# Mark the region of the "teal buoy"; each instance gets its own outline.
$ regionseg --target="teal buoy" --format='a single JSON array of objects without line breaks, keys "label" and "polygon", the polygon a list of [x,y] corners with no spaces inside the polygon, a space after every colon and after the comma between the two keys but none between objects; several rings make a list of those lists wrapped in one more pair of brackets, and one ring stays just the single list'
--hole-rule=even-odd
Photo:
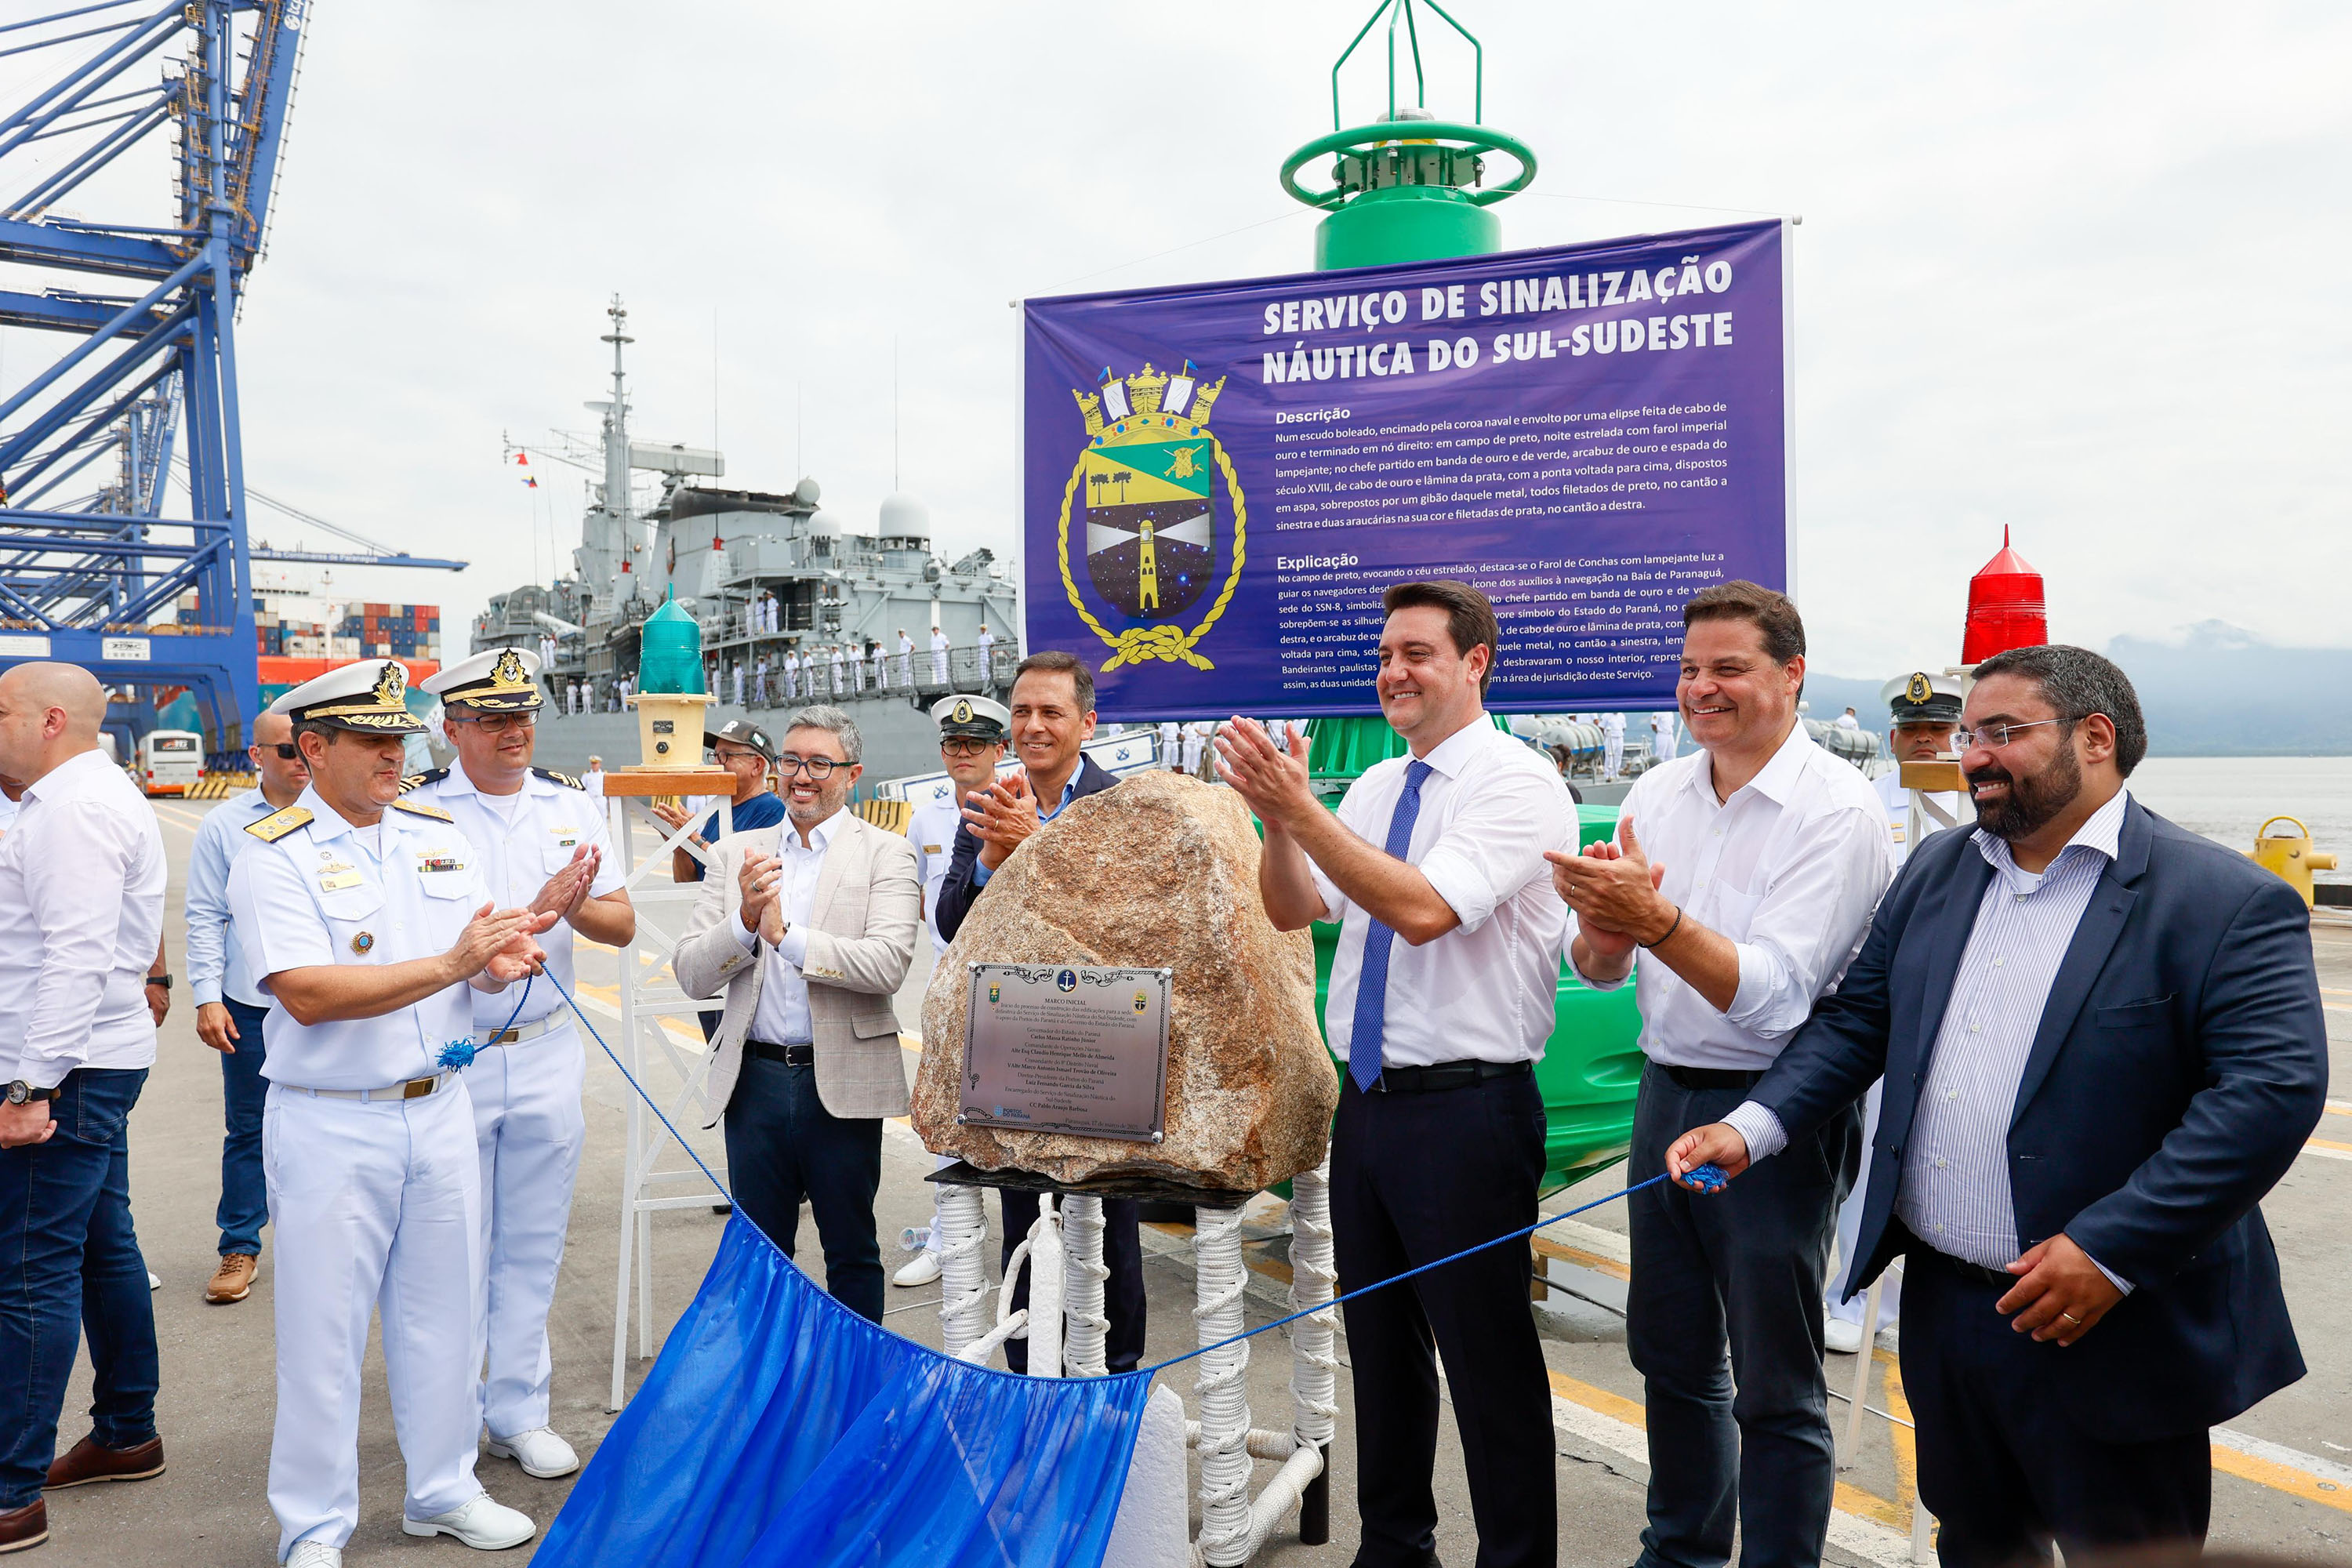
[{"label": "teal buoy", "polygon": [[675,695],[702,695],[706,692],[698,622],[668,595],[663,605],[642,624],[637,690],[646,694]]}]

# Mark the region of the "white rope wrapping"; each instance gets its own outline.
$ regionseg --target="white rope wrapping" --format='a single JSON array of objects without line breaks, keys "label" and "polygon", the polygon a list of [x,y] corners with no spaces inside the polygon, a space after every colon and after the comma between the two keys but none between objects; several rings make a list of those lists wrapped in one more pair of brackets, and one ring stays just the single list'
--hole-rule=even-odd
[{"label": "white rope wrapping", "polygon": [[1110,1272],[1102,1261],[1105,1220],[1100,1198],[1070,1194],[1062,1202],[1066,1277],[1064,1308],[1066,1319],[1065,1370],[1071,1376],[1099,1376],[1107,1373],[1107,1317],[1105,1313],[1105,1285]]},{"label": "white rope wrapping", "polygon": [[1300,1446],[1328,1447],[1334,1437],[1336,1415],[1338,1310],[1328,1305],[1336,1294],[1337,1276],[1330,1215],[1328,1159],[1315,1170],[1299,1173],[1293,1180],[1290,1302],[1293,1311],[1319,1309],[1292,1326],[1294,1432]]},{"label": "white rope wrapping", "polygon": [[941,1185],[938,1189],[935,1225],[939,1227],[942,1285],[941,1310],[942,1342],[948,1354],[958,1356],[982,1337],[987,1326],[988,1283],[983,1251],[988,1234],[982,1191],[971,1186]]},{"label": "white rope wrapping", "polygon": [[[1195,1387],[1199,1421],[1201,1532],[1197,1549],[1203,1562],[1216,1568],[1234,1568],[1247,1560],[1251,1550],[1252,1523],[1249,1492],[1253,1464],[1245,1447],[1250,1423],[1245,1376],[1249,1357],[1248,1342],[1241,1341],[1201,1355]],[[1197,1208],[1194,1244],[1197,1302],[1193,1310],[1201,1342],[1206,1345],[1239,1333],[1244,1327],[1243,1298],[1245,1277],[1241,1237],[1242,1209]]]},{"label": "white rope wrapping", "polygon": [[1056,1211],[1053,1194],[1040,1194],[1038,1217],[1030,1231],[1030,1295],[1026,1367],[1028,1376],[1058,1378],[1064,1374],[1065,1296],[1066,1265],[1061,1216]]}]

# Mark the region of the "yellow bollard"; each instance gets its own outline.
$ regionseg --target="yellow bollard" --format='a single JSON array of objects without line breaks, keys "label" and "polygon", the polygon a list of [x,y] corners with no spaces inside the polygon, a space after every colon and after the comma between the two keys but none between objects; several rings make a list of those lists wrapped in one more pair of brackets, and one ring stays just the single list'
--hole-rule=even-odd
[{"label": "yellow bollard", "polygon": [[[2250,858],[2293,886],[2309,908],[2315,903],[2314,871],[2337,868],[2337,858],[2334,854],[2313,850],[2305,824],[2294,817],[2282,815],[2267,819],[2257,831],[2255,848],[2247,852]],[[2281,822],[2291,824],[2296,830],[2294,835],[2270,836],[2270,827]]]}]

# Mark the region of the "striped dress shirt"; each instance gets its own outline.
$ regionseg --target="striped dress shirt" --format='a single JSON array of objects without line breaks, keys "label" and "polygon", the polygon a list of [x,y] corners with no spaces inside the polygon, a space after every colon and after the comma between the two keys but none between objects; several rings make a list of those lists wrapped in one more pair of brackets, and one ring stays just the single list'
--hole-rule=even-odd
[{"label": "striped dress shirt", "polygon": [[[1979,828],[1973,842],[1995,872],[1982,897],[1935,1041],[1904,1163],[1895,1212],[1914,1235],[1938,1251],[1979,1266],[2000,1269],[2020,1257],[2007,1142],[2024,1071],[2055,976],[2097,884],[2116,856],[2129,794],[2122,790],[2090,817],[2042,874],[2026,873],[2016,865],[2007,841]],[[1750,1100],[1726,1118],[1749,1142],[1751,1158],[1763,1158],[1785,1146],[1786,1135],[1773,1112]],[[2121,1289],[2130,1286],[2100,1265]]]}]

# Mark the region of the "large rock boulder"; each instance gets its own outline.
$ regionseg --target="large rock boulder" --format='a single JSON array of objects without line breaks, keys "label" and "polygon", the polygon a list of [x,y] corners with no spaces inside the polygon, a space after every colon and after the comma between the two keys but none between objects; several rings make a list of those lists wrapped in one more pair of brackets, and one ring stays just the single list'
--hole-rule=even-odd
[{"label": "large rock boulder", "polygon": [[[1225,1190],[1257,1191],[1321,1161],[1339,1088],[1314,1016],[1314,957],[1308,934],[1274,930],[1256,891],[1260,846],[1246,808],[1230,790],[1158,772],[1077,801],[1021,847],[993,876],[935,970],[923,1005],[924,1048],[913,1098],[912,1121],[928,1147],[986,1169],[1026,1169],[1069,1184],[1099,1175],[1141,1176]],[[971,963],[1171,967],[1170,1037],[1163,1140],[1156,1143],[957,1124]]]}]

